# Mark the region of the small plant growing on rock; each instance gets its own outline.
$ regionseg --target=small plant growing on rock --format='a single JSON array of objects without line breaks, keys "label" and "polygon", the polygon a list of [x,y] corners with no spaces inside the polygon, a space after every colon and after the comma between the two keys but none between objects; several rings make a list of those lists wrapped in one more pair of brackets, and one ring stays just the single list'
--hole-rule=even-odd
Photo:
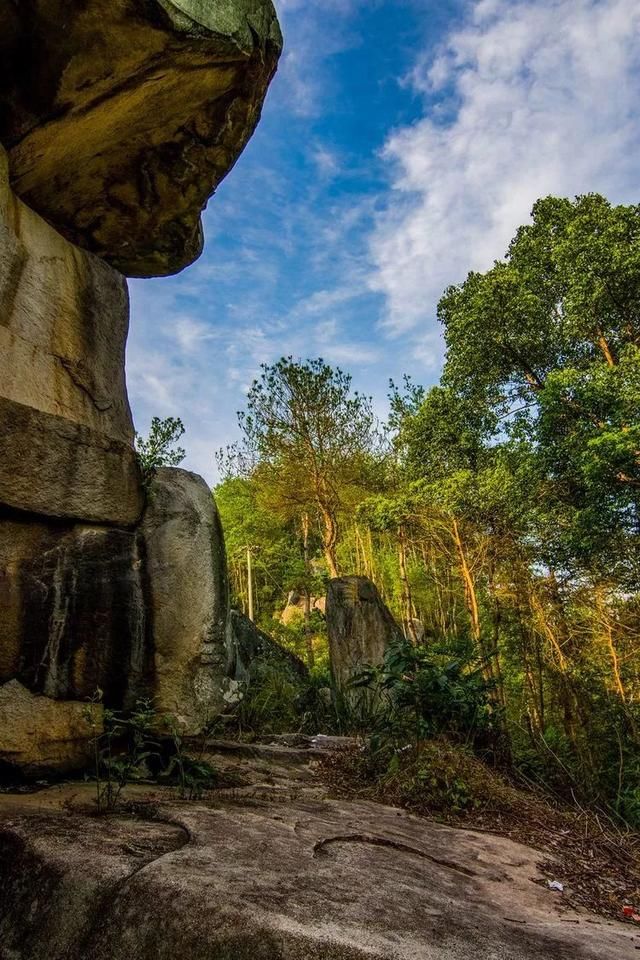
[{"label": "small plant growing on rock", "polygon": [[136,432],[135,439],[135,447],[145,483],[149,482],[155,470],[160,467],[166,466],[175,467],[180,465],[184,459],[186,454],[184,449],[176,445],[185,433],[184,424],[180,418],[170,417],[163,419],[153,416],[149,434],[146,438]]},{"label": "small plant growing on rock", "polygon": [[[96,730],[93,712],[88,705],[85,715],[96,732],[93,739],[94,753],[94,774],[96,785],[96,805],[99,813],[113,812],[118,806],[124,788],[127,783],[148,777],[147,761],[157,752],[157,744],[152,736],[156,715],[151,702],[140,698],[128,718],[118,711],[104,709],[104,727],[102,731]],[[91,700],[91,704],[102,703],[103,693],[99,688]]]},{"label": "small plant growing on rock", "polygon": [[185,751],[185,739],[182,726],[178,718],[169,715],[162,718],[163,727],[167,730],[172,742],[173,753],[166,767],[160,775],[160,780],[171,781],[177,779],[179,796],[184,800],[199,800],[205,791],[213,786],[217,778],[217,772],[204,758],[210,734],[210,727],[206,727],[200,741],[200,746],[196,757]]}]

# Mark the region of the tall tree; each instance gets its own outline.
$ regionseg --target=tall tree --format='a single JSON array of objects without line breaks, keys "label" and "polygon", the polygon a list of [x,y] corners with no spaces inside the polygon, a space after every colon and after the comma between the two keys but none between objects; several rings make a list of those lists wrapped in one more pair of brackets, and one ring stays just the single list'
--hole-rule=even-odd
[{"label": "tall tree", "polygon": [[320,524],[323,554],[330,577],[339,576],[338,551],[341,508],[363,479],[376,442],[376,423],[369,398],[352,389],[350,376],[318,359],[299,362],[288,356],[271,365],[263,365],[261,374],[248,391],[247,410],[238,415],[243,440],[229,451],[228,460],[242,471],[250,473],[270,487],[273,499],[284,510],[296,512],[304,529],[305,515],[316,515]]},{"label": "tall tree", "polygon": [[555,507],[551,532],[562,512],[563,537],[550,536],[560,561],[585,566],[622,567],[630,584],[640,578],[638,543],[640,489],[640,206],[611,206],[603,197],[588,194],[573,201],[549,197],[535,203],[532,223],[519,229],[505,258],[485,274],[472,273],[462,285],[449,288],[438,305],[448,348],[443,383],[478,409],[492,410],[502,433],[527,442],[535,453],[533,481],[544,483],[547,510]]}]

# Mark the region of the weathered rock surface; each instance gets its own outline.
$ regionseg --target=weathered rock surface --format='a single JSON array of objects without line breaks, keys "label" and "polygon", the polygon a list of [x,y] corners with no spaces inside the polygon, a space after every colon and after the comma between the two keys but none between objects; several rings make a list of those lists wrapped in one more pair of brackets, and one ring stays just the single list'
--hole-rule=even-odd
[{"label": "weathered rock surface", "polygon": [[402,631],[383,602],[375,585],[365,577],[349,576],[331,580],[328,587],[326,609],[326,615],[332,675],[337,688],[345,690],[353,674],[362,666],[380,664],[390,643],[402,638]]},{"label": "weathered rock surface", "polygon": [[103,731],[103,709],[101,705],[78,702],[57,702],[43,696],[34,695],[17,681],[13,680],[0,687],[0,765],[19,768],[22,774],[28,777],[46,776],[52,772],[62,773],[80,768],[89,762],[91,750],[91,738]]},{"label": "weathered rock surface", "polygon": [[[36,522],[5,514],[0,522],[0,683],[15,678],[30,690],[58,700],[85,701],[100,688],[109,707],[132,706],[138,696],[148,693],[152,678],[143,587],[142,559],[136,534],[129,531],[92,526]],[[5,737],[11,732],[0,724],[0,755],[5,754]]]},{"label": "weathered rock surface", "polygon": [[69,244],[40,218],[13,197],[8,185],[6,157],[0,146],[0,438],[0,503],[29,512],[58,517],[73,517],[96,522],[130,525],[138,520],[142,507],[140,475],[132,445],[133,429],[124,376],[124,355],[128,325],[128,298],[124,278],[96,258]]},{"label": "weathered rock surface", "polygon": [[124,369],[129,303],[125,279],[99,259],[71,244],[15,197],[9,187],[7,157],[0,146],[0,381],[3,398],[76,422],[130,446],[134,432],[126,390]]},{"label": "weathered rock surface", "polygon": [[175,272],[194,260],[202,250],[200,214],[213,190],[232,167],[254,130],[283,43],[271,0],[35,0],[27,4],[5,1],[0,9],[0,140],[9,151],[14,191],[69,239],[99,256],[129,276],[151,276]]},{"label": "weathered rock surface", "polygon": [[[157,711],[178,718],[185,733],[195,733],[225,706],[224,696],[228,665],[228,590],[225,550],[218,514],[209,489],[202,479],[181,469],[159,469],[152,483],[143,522],[138,530],[38,520],[7,511],[0,515],[0,683],[16,679],[31,691],[59,701],[85,701],[101,689],[106,706],[128,710],[139,697],[152,696]],[[0,725],[0,760],[13,750]]]},{"label": "weathered rock surface", "polygon": [[509,840],[434,824],[398,810],[370,803],[306,799],[218,801],[214,807],[166,802],[156,793],[157,819],[154,823],[56,812],[45,791],[32,798],[0,797],[0,957],[4,960],[63,960],[90,955],[94,960],[171,960],[178,955],[194,960],[465,960],[627,960],[637,957],[637,931],[572,908],[541,883],[538,852]]},{"label": "weathered rock surface", "polygon": [[144,547],[148,613],[152,627],[154,650],[154,684],[155,704],[158,710],[180,719],[185,730],[195,733],[225,705],[222,696],[228,656],[228,581],[224,540],[218,512],[210,490],[203,479],[196,475],[180,469],[164,468],[158,470],[149,491],[148,505],[141,526]]},{"label": "weathered rock surface", "polygon": [[251,675],[252,667],[258,664],[267,664],[291,673],[303,679],[309,675],[306,665],[294,654],[280,646],[276,641],[261,630],[247,617],[238,611],[230,610],[230,641],[228,675],[239,681],[247,681]]},{"label": "weathered rock surface", "polygon": [[140,472],[133,448],[82,425],[0,397],[0,503],[24,512],[57,518],[76,518],[91,522],[131,527],[139,520],[143,505],[143,495]]}]

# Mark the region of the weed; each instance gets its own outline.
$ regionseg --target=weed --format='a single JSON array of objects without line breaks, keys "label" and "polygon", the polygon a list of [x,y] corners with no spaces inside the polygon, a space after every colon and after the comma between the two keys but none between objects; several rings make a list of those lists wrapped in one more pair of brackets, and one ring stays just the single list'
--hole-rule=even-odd
[{"label": "weed", "polygon": [[[94,712],[88,704],[85,714],[94,731],[93,743],[94,753],[94,774],[96,786],[96,806],[100,813],[112,812],[117,808],[124,788],[128,782],[143,779],[149,775],[147,762],[157,751],[158,745],[152,737],[155,719],[155,713],[149,700],[139,699],[129,717],[125,717],[121,712],[104,708],[104,728],[100,731],[97,727]],[[91,700],[91,706],[102,702],[102,691],[98,689]]]}]

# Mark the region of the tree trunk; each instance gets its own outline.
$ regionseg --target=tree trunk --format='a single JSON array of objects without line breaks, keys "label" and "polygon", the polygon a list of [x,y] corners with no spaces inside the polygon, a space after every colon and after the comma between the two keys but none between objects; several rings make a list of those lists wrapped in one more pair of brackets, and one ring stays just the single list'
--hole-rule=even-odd
[{"label": "tree trunk", "polygon": [[320,507],[323,523],[323,553],[328,569],[330,578],[336,578],[340,576],[337,560],[336,549],[338,534],[337,524],[334,516],[331,510],[322,503]]},{"label": "tree trunk", "polygon": [[469,567],[456,518],[452,519],[452,534],[458,557],[460,570],[464,585],[466,603],[469,615],[472,636],[476,644],[480,647],[481,632],[477,599],[474,581]]},{"label": "tree trunk", "polygon": [[304,558],[305,579],[304,592],[304,631],[307,660],[307,665],[310,670],[314,668],[315,664],[315,654],[313,644],[313,638],[310,625],[311,603],[310,590],[309,585],[311,577],[311,568],[309,550],[309,514],[305,512],[302,517],[303,558]]},{"label": "tree trunk", "polygon": [[410,641],[416,646],[418,641],[415,625],[413,618],[413,605],[407,568],[406,531],[402,524],[397,530],[398,544],[399,571],[401,587],[403,616],[405,628],[405,634]]}]

